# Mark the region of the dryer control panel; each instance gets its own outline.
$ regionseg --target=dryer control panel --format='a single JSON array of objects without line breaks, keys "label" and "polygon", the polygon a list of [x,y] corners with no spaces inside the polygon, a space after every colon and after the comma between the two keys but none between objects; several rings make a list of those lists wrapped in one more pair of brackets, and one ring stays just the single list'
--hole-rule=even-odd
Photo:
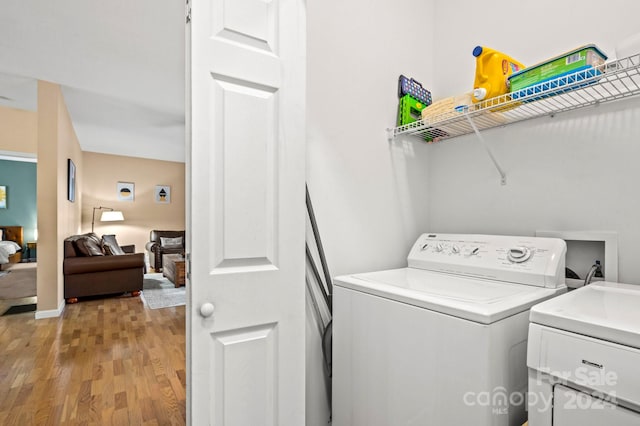
[{"label": "dryer control panel", "polygon": [[552,288],[565,286],[565,266],[566,244],[563,240],[554,238],[462,234],[422,234],[411,249],[408,258],[409,267],[444,273]]}]

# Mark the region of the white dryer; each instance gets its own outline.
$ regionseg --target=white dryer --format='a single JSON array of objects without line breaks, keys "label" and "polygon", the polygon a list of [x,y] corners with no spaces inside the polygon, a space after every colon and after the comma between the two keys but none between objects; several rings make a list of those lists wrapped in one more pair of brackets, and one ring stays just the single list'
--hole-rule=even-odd
[{"label": "white dryer", "polygon": [[486,426],[490,425],[519,426],[526,420],[525,399],[527,388],[526,348],[529,310],[535,304],[565,292],[564,277],[566,245],[561,239],[504,236],[438,234],[422,234],[409,252],[407,268],[339,277],[335,279],[333,309],[333,426],[467,425]]},{"label": "white dryer", "polygon": [[527,363],[529,367],[529,426],[600,426],[605,425],[628,426],[640,426],[640,286],[619,283],[597,282],[540,304],[532,308]]}]

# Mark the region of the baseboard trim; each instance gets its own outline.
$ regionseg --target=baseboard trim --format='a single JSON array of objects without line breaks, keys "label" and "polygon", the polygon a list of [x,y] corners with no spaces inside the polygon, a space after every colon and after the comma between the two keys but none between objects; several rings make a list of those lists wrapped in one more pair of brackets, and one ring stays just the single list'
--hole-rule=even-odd
[{"label": "baseboard trim", "polygon": [[62,299],[57,309],[56,310],[36,311],[35,315],[35,319],[41,319],[57,317],[61,316],[65,306],[65,301],[66,300]]}]

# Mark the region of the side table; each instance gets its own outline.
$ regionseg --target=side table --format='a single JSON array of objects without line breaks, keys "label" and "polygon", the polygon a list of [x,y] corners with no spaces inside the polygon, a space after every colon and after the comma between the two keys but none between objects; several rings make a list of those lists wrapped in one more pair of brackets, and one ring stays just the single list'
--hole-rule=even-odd
[{"label": "side table", "polygon": [[168,254],[163,256],[163,276],[169,279],[174,284],[176,288],[182,285],[185,285],[185,258],[180,254]]},{"label": "side table", "polygon": [[28,262],[33,262],[37,261],[37,242],[27,242],[26,245],[25,261]]}]

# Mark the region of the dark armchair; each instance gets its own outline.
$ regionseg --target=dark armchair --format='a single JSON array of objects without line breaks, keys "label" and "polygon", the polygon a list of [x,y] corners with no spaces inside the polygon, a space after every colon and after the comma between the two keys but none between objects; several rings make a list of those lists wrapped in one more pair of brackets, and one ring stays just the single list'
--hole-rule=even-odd
[{"label": "dark armchair", "polygon": [[166,254],[184,254],[185,250],[185,231],[170,231],[152,230],[150,233],[150,240],[145,246],[148,253],[150,266],[157,272],[162,271],[162,256]]},{"label": "dark armchair", "polygon": [[64,296],[68,303],[75,303],[80,297],[130,292],[132,296],[138,296],[143,287],[144,253],[128,253],[124,251],[135,251],[133,246],[116,247],[117,243],[114,236],[104,236],[101,240],[95,233],[80,235],[75,235],[64,240],[64,259],[63,263],[64,285]]}]

